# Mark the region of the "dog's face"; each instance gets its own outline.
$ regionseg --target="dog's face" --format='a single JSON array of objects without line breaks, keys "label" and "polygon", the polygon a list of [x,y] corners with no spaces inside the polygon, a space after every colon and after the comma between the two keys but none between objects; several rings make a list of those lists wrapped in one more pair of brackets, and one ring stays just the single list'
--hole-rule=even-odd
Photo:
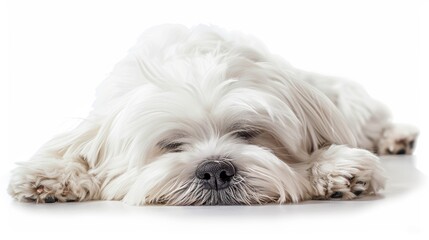
[{"label": "dog's face", "polygon": [[[148,85],[138,90],[128,100],[127,107],[119,114],[113,134],[116,138],[123,138],[123,148],[127,147],[133,155],[125,156],[133,166],[137,166],[143,170],[135,179],[134,184],[124,199],[127,203],[138,204],[201,205],[224,204],[254,204],[281,201],[297,201],[303,194],[298,186],[300,179],[286,163],[294,161],[290,153],[298,149],[303,140],[300,136],[300,123],[288,103],[284,95],[288,90],[280,83],[276,86],[263,84],[263,78],[236,79],[228,78],[230,80],[188,83],[168,88],[161,88]],[[255,73],[248,76],[259,76]]]}]

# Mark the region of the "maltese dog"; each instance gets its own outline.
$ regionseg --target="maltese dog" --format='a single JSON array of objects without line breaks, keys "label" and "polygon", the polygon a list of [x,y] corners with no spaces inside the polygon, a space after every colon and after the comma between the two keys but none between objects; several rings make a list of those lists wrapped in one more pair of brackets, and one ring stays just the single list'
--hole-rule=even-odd
[{"label": "maltese dog", "polygon": [[117,64],[111,74],[99,87],[93,109],[87,118],[73,130],[55,137],[44,145],[29,161],[22,163],[13,171],[8,191],[12,197],[20,201],[32,201],[40,203],[98,200],[121,200],[132,205],[158,204],[173,205],[213,205],[291,203],[312,199],[352,199],[376,193],[384,187],[385,179],[377,155],[392,154],[412,154],[418,132],[413,126],[394,124],[386,107],[372,97],[357,83],[307,72],[293,67],[281,58],[269,52],[262,44],[252,37],[207,26],[190,28],[174,25],[164,25],[147,30],[124,59]]}]

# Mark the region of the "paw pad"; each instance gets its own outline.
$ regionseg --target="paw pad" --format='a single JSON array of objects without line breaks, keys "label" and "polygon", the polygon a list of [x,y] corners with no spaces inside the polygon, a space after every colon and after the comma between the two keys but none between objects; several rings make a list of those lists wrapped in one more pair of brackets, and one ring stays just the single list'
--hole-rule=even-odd
[{"label": "paw pad", "polygon": [[331,198],[342,198],[343,197],[343,193],[341,192],[334,192],[331,196]]},{"label": "paw pad", "polygon": [[57,201],[57,199],[53,196],[46,196],[48,197],[44,198],[44,202],[47,203],[53,203]]},{"label": "paw pad", "polygon": [[363,192],[364,191],[359,190],[358,191],[354,191],[353,194],[357,196],[361,195]]}]

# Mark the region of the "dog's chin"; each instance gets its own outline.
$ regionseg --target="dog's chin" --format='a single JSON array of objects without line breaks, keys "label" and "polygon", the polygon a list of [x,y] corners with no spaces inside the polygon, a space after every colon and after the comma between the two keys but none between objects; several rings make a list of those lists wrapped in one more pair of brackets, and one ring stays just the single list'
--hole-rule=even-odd
[{"label": "dog's chin", "polygon": [[131,205],[150,204],[175,205],[248,205],[274,203],[296,202],[303,198],[302,187],[299,186],[302,179],[297,178],[297,174],[289,166],[279,159],[268,149],[253,145],[242,145],[239,151],[230,149],[228,155],[237,170],[227,187],[220,189],[209,189],[204,181],[195,176],[196,167],[202,162],[194,159],[199,159],[195,153],[185,152],[164,154],[146,167],[123,200]]},{"label": "dog's chin", "polygon": [[149,201],[148,204],[178,205],[243,205],[264,204],[278,201],[278,197],[274,196],[271,196],[259,193],[251,186],[249,186],[243,182],[242,177],[237,177],[234,182],[230,187],[218,190],[208,189],[204,188],[201,184],[195,183],[188,183],[183,185],[182,189],[179,189],[170,194],[163,196],[153,201]]}]

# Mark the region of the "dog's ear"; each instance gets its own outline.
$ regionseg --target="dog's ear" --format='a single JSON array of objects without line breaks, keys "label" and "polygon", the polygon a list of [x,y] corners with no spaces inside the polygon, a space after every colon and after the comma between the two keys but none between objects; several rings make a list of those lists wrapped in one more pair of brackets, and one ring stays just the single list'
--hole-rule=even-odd
[{"label": "dog's ear", "polygon": [[305,148],[309,153],[314,151],[323,146],[334,144],[344,144],[355,148],[357,145],[356,139],[348,126],[344,118],[335,105],[322,93],[307,83],[302,81],[291,81],[291,89],[290,93],[293,97],[290,102],[295,113],[305,128]]}]

